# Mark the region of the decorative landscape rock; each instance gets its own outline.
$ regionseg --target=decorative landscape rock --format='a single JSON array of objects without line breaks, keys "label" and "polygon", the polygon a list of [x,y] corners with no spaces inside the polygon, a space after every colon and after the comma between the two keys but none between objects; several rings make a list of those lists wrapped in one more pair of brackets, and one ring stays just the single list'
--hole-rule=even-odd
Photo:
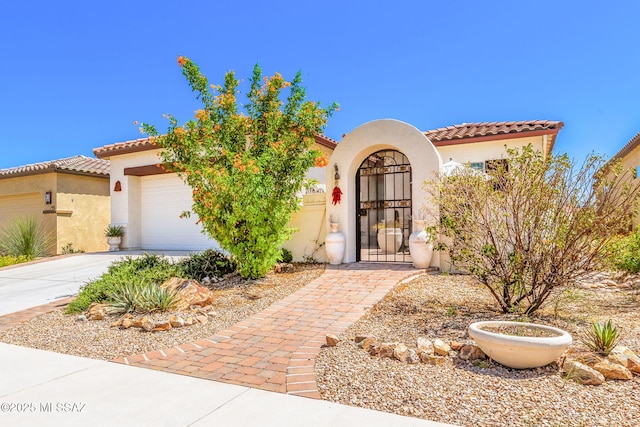
[{"label": "decorative landscape rock", "polygon": [[419,337],[416,344],[418,350],[421,350],[429,352],[433,355],[434,349],[434,345],[432,341],[428,339],[423,337]]},{"label": "decorative landscape rock", "polygon": [[363,335],[356,335],[354,338],[354,342],[357,344],[359,344],[366,339],[370,337]]},{"label": "decorative landscape rock", "polygon": [[372,356],[378,356],[380,353],[381,345],[378,343],[372,343],[372,344],[368,346],[367,352]]},{"label": "decorative landscape rock", "polygon": [[448,356],[449,352],[450,350],[451,352],[451,347],[446,343],[440,339],[437,338],[433,343],[434,352],[436,355],[443,356]]},{"label": "decorative landscape rock", "polygon": [[570,359],[564,361],[562,368],[567,373],[567,378],[578,382],[585,385],[599,385],[605,382],[605,378],[601,373],[586,365]]},{"label": "decorative landscape rock", "polygon": [[407,359],[408,354],[409,350],[407,346],[406,345],[402,343],[398,343],[394,348],[393,353],[393,357],[398,360],[404,363]]},{"label": "decorative landscape rock", "polygon": [[456,341],[454,340],[449,343],[451,350],[458,351],[461,349],[464,344],[458,341]]},{"label": "decorative landscape rock", "polygon": [[332,334],[327,334],[326,337],[326,342],[327,346],[331,347],[335,347],[338,343],[340,341],[337,336],[336,336]]},{"label": "decorative landscape rock", "polygon": [[626,368],[632,372],[640,375],[640,357],[630,349],[627,346],[617,345],[611,352],[609,356],[610,357],[619,355],[626,358]]},{"label": "decorative landscape rock", "polygon": [[172,329],[171,323],[169,321],[166,321],[157,323],[153,329],[154,332],[159,331],[166,331],[170,329]]},{"label": "decorative landscape rock", "polygon": [[380,346],[379,352],[379,356],[382,357],[393,357],[395,348],[396,347],[396,343],[382,343]]},{"label": "decorative landscape rock", "polygon": [[408,354],[407,352],[406,362],[409,364],[415,364],[420,363],[420,359],[415,349],[409,349]]},{"label": "decorative landscape rock", "polygon": [[152,332],[156,325],[152,320],[145,316],[140,320],[141,328],[148,332]]},{"label": "decorative landscape rock", "polygon": [[596,363],[592,368],[599,372],[604,376],[605,379],[625,380],[629,380],[633,378],[633,374],[625,367],[618,364],[612,362],[606,359],[605,359],[600,362]]},{"label": "decorative landscape rock", "polygon": [[173,277],[162,284],[161,288],[176,292],[178,296],[179,300],[177,305],[177,309],[182,310],[187,309],[192,306],[198,306],[203,307],[211,304],[214,299],[214,293],[209,289],[201,285],[196,280]]},{"label": "decorative landscape rock", "polygon": [[127,329],[133,326],[134,322],[134,320],[130,318],[123,318],[122,321],[121,328],[123,329]]},{"label": "decorative landscape rock", "polygon": [[427,364],[428,363],[432,365],[439,366],[444,365],[445,362],[447,358],[444,356],[433,355],[429,355]]},{"label": "decorative landscape rock", "polygon": [[570,348],[565,354],[565,359],[577,361],[588,366],[592,366],[602,360],[602,358],[592,352],[578,349]]},{"label": "decorative landscape rock", "polygon": [[359,345],[366,351],[369,351],[370,347],[376,343],[376,341],[374,337],[367,337],[361,341],[360,341]]},{"label": "decorative landscape rock", "polygon": [[93,303],[86,309],[85,315],[88,320],[103,320],[106,315],[108,311],[108,304]]},{"label": "decorative landscape rock", "polygon": [[181,317],[176,315],[172,315],[169,319],[169,322],[172,327],[176,328],[185,326],[185,320]]},{"label": "decorative landscape rock", "polygon": [[202,315],[198,315],[200,316],[196,316],[195,319],[198,323],[205,324],[209,323],[208,316]]},{"label": "decorative landscape rock", "polygon": [[487,357],[486,355],[478,346],[469,344],[467,345],[463,345],[458,353],[458,357],[464,360],[469,360],[467,361],[486,359]]}]

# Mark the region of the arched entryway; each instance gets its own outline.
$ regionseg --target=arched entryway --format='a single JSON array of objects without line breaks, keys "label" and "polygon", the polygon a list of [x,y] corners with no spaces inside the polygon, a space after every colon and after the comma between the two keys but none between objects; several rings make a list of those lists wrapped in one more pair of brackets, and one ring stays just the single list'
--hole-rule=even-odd
[{"label": "arched entryway", "polygon": [[[402,191],[411,195],[405,198],[401,197],[391,199],[410,200],[411,206],[397,206],[399,219],[403,220],[403,239],[405,245],[412,226],[409,222],[409,213],[425,206],[425,211],[429,213],[428,224],[434,224],[438,217],[437,207],[433,206],[423,185],[426,181],[434,179],[442,164],[439,154],[426,136],[415,127],[401,121],[390,119],[374,120],[362,125],[345,135],[332,154],[327,172],[327,181],[329,195],[339,187],[342,196],[338,201],[330,196],[326,198],[326,231],[330,230],[329,217],[339,222],[339,231],[345,236],[345,251],[343,262],[365,261],[360,253],[361,233],[363,229],[358,216],[360,212],[360,188],[356,189],[356,185],[362,185],[356,177],[363,174],[360,168],[366,167],[368,162],[378,162],[370,157],[379,152],[396,152],[400,154],[395,166],[407,165],[410,186]],[[410,262],[408,255],[403,256],[395,255],[395,262]],[[439,265],[439,253],[434,253],[432,265]],[[395,211],[392,207],[390,213],[390,219],[395,220]],[[382,201],[383,211],[386,195],[376,202]],[[371,230],[367,230],[366,240],[371,237]],[[338,171],[338,179],[334,178]],[[391,200],[386,200],[388,206]],[[401,158],[406,155],[406,160]]]},{"label": "arched entryway", "polygon": [[360,166],[356,174],[356,231],[357,261],[372,262],[411,262],[408,247],[408,239],[411,232],[412,191],[411,166],[408,157],[396,150],[387,149],[378,151],[366,157]]}]

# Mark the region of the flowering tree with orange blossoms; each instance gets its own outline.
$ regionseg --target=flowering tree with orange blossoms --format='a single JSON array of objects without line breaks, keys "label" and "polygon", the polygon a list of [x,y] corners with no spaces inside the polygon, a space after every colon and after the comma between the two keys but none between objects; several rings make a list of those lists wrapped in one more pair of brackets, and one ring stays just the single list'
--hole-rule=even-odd
[{"label": "flowering tree with orange blossoms", "polygon": [[290,83],[279,74],[264,77],[258,64],[254,68],[244,113],[239,111],[237,96],[239,84],[233,71],[227,73],[221,86],[211,85],[195,63],[182,56],[177,59],[184,76],[202,103],[202,108],[195,112],[195,118],[181,126],[173,116],[168,116],[170,122],[168,132],[160,137],[153,125],[143,125],[143,130],[156,139],[159,146],[164,148],[162,156],[171,171],[175,171],[193,190],[192,212],[197,215],[205,231],[236,259],[241,275],[246,278],[258,278],[264,276],[278,260],[281,244],[292,235],[288,225],[292,212],[299,208],[297,193],[302,187],[308,168],[328,162],[318,151],[312,149],[316,135],[324,128],[331,113],[338,107],[335,103],[324,109],[314,102],[306,100],[300,72]]}]

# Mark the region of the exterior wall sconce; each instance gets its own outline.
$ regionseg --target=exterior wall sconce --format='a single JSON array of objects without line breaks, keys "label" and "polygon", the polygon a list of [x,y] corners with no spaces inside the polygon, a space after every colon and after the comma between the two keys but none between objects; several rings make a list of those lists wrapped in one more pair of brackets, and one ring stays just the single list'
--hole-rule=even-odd
[{"label": "exterior wall sconce", "polygon": [[122,191],[121,184],[121,182],[120,181],[116,181],[114,188],[114,192],[118,192]]},{"label": "exterior wall sconce", "polygon": [[45,194],[45,204],[49,205],[50,204],[52,203],[52,193],[51,191],[47,191]]}]

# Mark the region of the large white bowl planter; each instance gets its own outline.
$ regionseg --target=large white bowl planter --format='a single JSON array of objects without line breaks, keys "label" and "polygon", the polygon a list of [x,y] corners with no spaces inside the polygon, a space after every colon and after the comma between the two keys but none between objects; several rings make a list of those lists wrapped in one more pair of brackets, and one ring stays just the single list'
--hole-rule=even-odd
[{"label": "large white bowl planter", "polygon": [[[488,356],[493,360],[507,367],[518,369],[526,369],[544,366],[557,360],[572,342],[572,338],[570,334],[560,329],[538,324],[507,321],[483,321],[474,323],[469,326],[469,334],[483,351]],[[536,331],[546,333],[553,336],[527,336],[526,332],[522,335],[511,335],[488,331],[483,328],[503,328],[506,327],[515,327],[519,329]]]}]

